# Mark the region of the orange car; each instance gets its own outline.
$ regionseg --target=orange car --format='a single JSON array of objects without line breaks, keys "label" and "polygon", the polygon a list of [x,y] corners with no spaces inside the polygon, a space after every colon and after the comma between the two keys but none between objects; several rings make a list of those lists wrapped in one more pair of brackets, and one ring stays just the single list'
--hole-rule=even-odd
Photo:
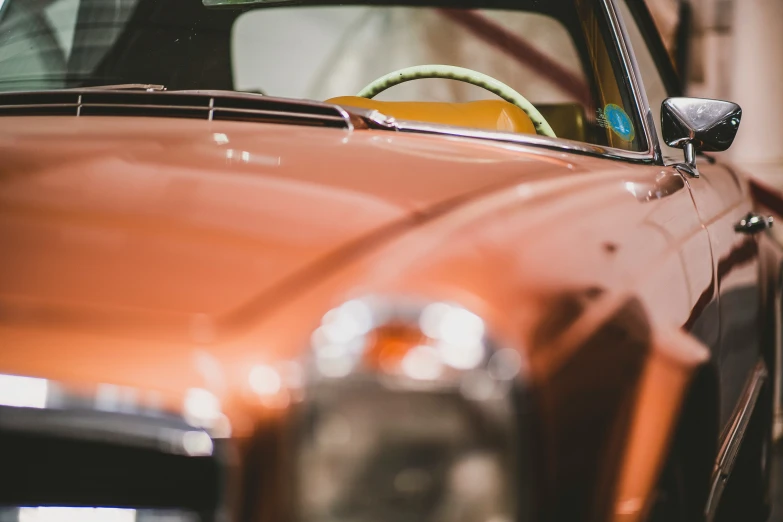
[{"label": "orange car", "polygon": [[726,150],[738,131],[742,111],[733,103],[681,97],[676,70],[642,1],[608,0],[373,2],[230,0],[0,0],[0,273],[0,520],[446,522],[763,520],[767,515],[780,253],[767,230],[773,221],[755,210],[747,178],[704,152]]}]

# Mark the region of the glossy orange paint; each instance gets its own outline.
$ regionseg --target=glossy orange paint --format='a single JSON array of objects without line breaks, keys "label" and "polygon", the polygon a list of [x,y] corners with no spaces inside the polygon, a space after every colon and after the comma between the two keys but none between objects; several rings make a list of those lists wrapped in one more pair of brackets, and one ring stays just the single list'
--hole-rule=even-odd
[{"label": "glossy orange paint", "polygon": [[369,294],[456,301],[482,316],[496,336],[519,350],[527,364],[525,379],[535,400],[539,507],[558,520],[643,520],[684,395],[697,368],[710,357],[709,348],[680,331],[699,318],[716,293],[709,238],[687,186],[676,170],[479,140],[361,130],[349,131],[290,126],[136,118],[3,118],[0,145],[0,372],[54,379],[86,388],[106,382],[160,392],[169,408],[177,411],[188,388],[207,388],[219,398],[239,445],[294,400],[284,389],[271,403],[254,393],[247,380],[252,367],[303,358],[310,335],[325,312],[348,298]]}]

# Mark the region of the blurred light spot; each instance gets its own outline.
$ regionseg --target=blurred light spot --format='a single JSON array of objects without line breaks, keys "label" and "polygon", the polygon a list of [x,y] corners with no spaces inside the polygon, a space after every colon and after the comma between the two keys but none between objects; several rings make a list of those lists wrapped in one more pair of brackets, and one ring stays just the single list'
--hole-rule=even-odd
[{"label": "blurred light spot", "polygon": [[241,154],[242,161],[246,163],[248,163],[250,160],[250,153],[246,151],[243,151]]},{"label": "blurred light spot", "polygon": [[637,196],[637,193],[635,185],[633,182],[625,182],[625,187],[626,191],[627,191],[635,197]]},{"label": "blurred light spot", "polygon": [[335,359],[349,356],[350,354],[347,344],[316,344],[316,354],[319,358],[326,359]]},{"label": "blurred light spot", "polygon": [[48,384],[46,379],[0,374],[0,405],[15,407],[40,408],[45,408],[47,404]]},{"label": "blurred light spot", "polygon": [[440,355],[437,350],[429,346],[421,345],[413,348],[404,356],[401,365],[403,371],[408,377],[419,380],[434,380],[439,378],[443,372],[443,367]]},{"label": "blurred light spot", "polygon": [[449,312],[451,310],[451,306],[445,303],[439,303],[431,303],[423,310],[419,320],[420,327],[424,334],[431,338],[436,339],[440,338],[440,326],[444,318]]},{"label": "blurred light spot", "polygon": [[451,344],[461,346],[467,346],[481,341],[484,333],[484,322],[478,316],[463,308],[442,303],[433,303],[425,308],[420,318],[420,326],[423,332],[430,337]]},{"label": "blurred light spot", "polygon": [[486,453],[469,453],[459,458],[450,470],[449,483],[455,494],[467,501],[497,497],[504,487],[504,477],[503,468],[498,461],[496,456]]},{"label": "blurred light spot", "polygon": [[440,342],[438,346],[442,353],[443,361],[447,364],[457,369],[471,369],[476,367],[484,360],[484,347],[483,342],[484,328],[484,322],[476,315],[463,308],[443,303],[434,303],[427,306],[423,311],[419,320],[420,326],[425,335]]},{"label": "blurred light spot", "polygon": [[225,414],[221,414],[212,429],[210,433],[214,439],[226,439],[231,437],[232,432],[232,428],[231,423],[229,419]]},{"label": "blurred light spot", "polygon": [[513,522],[511,521],[513,520],[508,517],[501,515],[495,515],[493,516],[486,521],[488,522]]},{"label": "blurred light spot", "polygon": [[397,474],[394,479],[394,486],[397,491],[406,494],[414,494],[423,492],[429,488],[432,481],[430,473],[423,469],[417,468],[410,468],[402,471]]},{"label": "blurred light spot", "polygon": [[521,356],[517,351],[510,349],[501,349],[492,356],[488,364],[488,369],[490,374],[494,379],[507,381],[515,378],[521,370],[522,362]]},{"label": "blurred light spot", "polygon": [[635,514],[639,512],[642,508],[643,504],[642,499],[638,498],[631,498],[622,500],[617,504],[616,510],[617,514],[628,515]]},{"label": "blurred light spot", "polygon": [[227,135],[223,133],[214,133],[213,137],[216,144],[221,145],[227,144],[229,143],[229,139]]},{"label": "blurred light spot", "polygon": [[184,404],[184,415],[187,422],[193,426],[206,428],[210,428],[215,425],[221,414],[219,401],[217,397],[208,391],[200,388],[190,388],[186,394]]},{"label": "blurred light spot", "polygon": [[251,369],[249,377],[249,383],[252,390],[259,395],[264,396],[270,396],[279,393],[282,387],[282,381],[278,372],[272,367],[264,365],[257,365]]},{"label": "blurred light spot", "polygon": [[20,508],[18,518],[19,522],[135,522],[136,518],[136,510],[131,509],[109,508],[74,507],[24,507]]},{"label": "blurred light spot", "polygon": [[438,347],[441,351],[441,354],[444,362],[453,368],[465,370],[476,368],[484,359],[484,347],[481,341],[470,345],[462,346],[446,343],[439,343]]},{"label": "blurred light spot", "polygon": [[524,198],[530,197],[533,193],[532,189],[528,183],[526,183],[516,187],[517,193],[520,196]]},{"label": "blurred light spot", "polygon": [[321,330],[328,341],[335,344],[347,342],[359,336],[365,335],[372,327],[372,313],[367,304],[359,300],[353,300],[345,303],[339,307],[329,311],[323,316]]},{"label": "blurred light spot", "polygon": [[253,163],[255,164],[269,166],[280,166],[282,163],[282,158],[279,156],[272,156],[253,154]]},{"label": "blurred light spot", "polygon": [[313,333],[311,340],[316,358],[316,364],[319,372],[325,376],[333,378],[344,377],[351,372],[365,345],[365,336],[373,326],[373,314],[366,302],[359,300],[352,300],[326,313],[323,318],[321,326]]},{"label": "blurred light spot", "polygon": [[188,456],[211,456],[213,451],[213,444],[211,438],[207,433],[200,431],[188,431],[183,435],[182,442],[182,446]]}]

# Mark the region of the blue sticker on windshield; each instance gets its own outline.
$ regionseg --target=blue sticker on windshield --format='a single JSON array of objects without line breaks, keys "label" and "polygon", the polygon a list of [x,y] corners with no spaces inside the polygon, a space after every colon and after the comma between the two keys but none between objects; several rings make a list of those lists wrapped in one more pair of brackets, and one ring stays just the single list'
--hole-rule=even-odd
[{"label": "blue sticker on windshield", "polygon": [[609,127],[617,136],[626,141],[632,141],[635,136],[635,130],[630,118],[626,112],[619,106],[614,104],[608,104],[604,110],[604,116]]}]

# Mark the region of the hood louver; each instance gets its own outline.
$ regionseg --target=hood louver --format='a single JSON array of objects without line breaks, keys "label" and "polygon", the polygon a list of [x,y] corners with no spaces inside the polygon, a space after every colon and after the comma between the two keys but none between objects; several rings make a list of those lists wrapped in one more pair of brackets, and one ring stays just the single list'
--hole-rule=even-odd
[{"label": "hood louver", "polygon": [[85,89],[81,90],[0,93],[0,116],[111,116],[184,118],[229,121],[242,121],[266,123],[282,123],[348,129],[353,129],[351,117],[346,111],[334,105],[256,95],[207,91],[181,92],[136,92]]}]

